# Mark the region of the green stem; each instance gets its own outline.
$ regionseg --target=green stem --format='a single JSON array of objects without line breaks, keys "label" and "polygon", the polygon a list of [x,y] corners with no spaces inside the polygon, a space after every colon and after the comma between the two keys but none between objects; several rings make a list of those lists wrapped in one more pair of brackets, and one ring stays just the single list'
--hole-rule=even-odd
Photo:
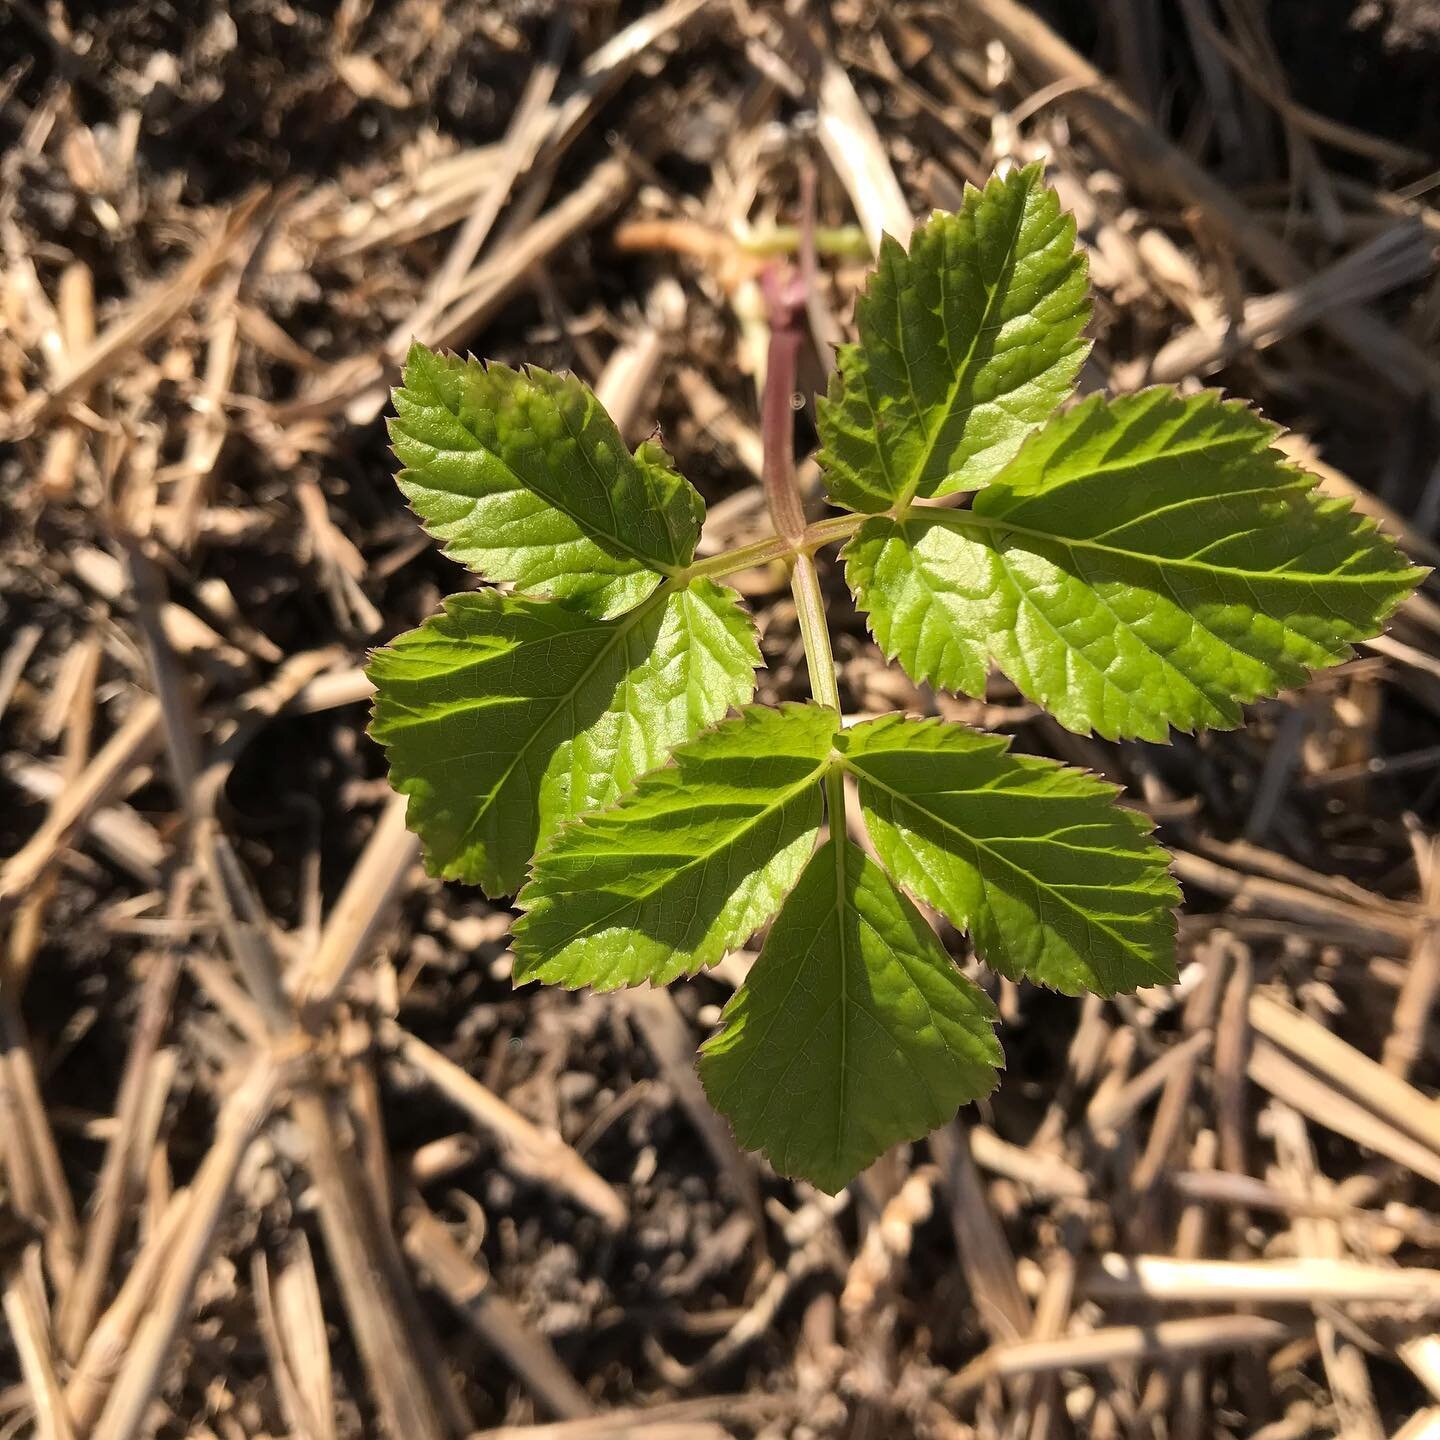
[{"label": "green stem", "polygon": [[[870,247],[863,231],[859,226],[847,225],[836,227],[816,227],[814,233],[815,250],[821,255],[864,261],[872,259]],[[799,226],[776,225],[739,238],[737,242],[739,248],[749,254],[767,257],[777,257],[797,253],[801,247],[802,233]]]},{"label": "green stem", "polygon": [[823,546],[848,540],[868,517],[863,515],[839,515],[807,526],[799,538],[793,542],[778,534],[773,534],[755,542],[728,550],[692,563],[675,576],[680,584],[699,577],[719,578],[780,560],[790,561],[799,555],[812,553]]},{"label": "green stem", "polygon": [[863,514],[841,514],[813,523],[806,528],[803,547],[810,552],[831,543],[843,542],[853,536],[871,516]]},{"label": "green stem", "polygon": [[719,578],[780,560],[789,560],[795,552],[795,548],[790,541],[779,535],[772,534],[759,541],[721,552],[702,560],[695,561],[678,574],[681,582],[700,577]]},{"label": "green stem", "polygon": [[[792,592],[796,605],[813,698],[839,713],[841,705],[825,606],[813,555],[803,552],[797,556],[792,571]],[[831,836],[838,844],[844,841],[846,829],[843,773],[839,765],[832,765],[826,772],[824,784]]]},{"label": "green stem", "polygon": [[839,694],[823,597],[813,556],[803,553],[795,558],[791,580],[813,697],[818,703],[839,710]]}]

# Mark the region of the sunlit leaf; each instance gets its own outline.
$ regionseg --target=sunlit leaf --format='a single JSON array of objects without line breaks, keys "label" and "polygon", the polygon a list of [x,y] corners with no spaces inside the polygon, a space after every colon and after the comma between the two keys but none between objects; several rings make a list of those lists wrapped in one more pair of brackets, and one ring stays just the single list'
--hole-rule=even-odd
[{"label": "sunlit leaf", "polygon": [[491,581],[511,582],[525,594],[560,599],[596,615],[614,615],[636,604],[692,558],[703,515],[702,500],[658,445],[647,442],[632,455],[594,394],[575,377],[440,354],[415,344],[408,358],[390,429],[395,450],[404,467],[397,481],[424,524],[452,557]]},{"label": "sunlit leaf", "polygon": [[969,188],[958,213],[938,214],[915,230],[908,254],[888,236],[855,317],[860,341],[840,348],[837,373],[818,411],[822,466],[832,501],[849,509],[874,513],[908,501],[983,486],[1013,457],[1023,440],[1069,395],[1087,347],[1079,336],[1090,313],[1084,254],[1077,249],[1075,224],[1043,181],[1038,163],[991,181],[983,191]]},{"label": "sunlit leaf", "polygon": [[676,750],[673,764],[649,774],[619,804],[562,828],[536,861],[534,876],[518,900],[525,913],[515,928],[515,978],[608,989],[649,980],[661,984],[714,964],[772,917],[814,848],[823,809],[819,781],[829,761],[839,716],[819,706],[788,705],[778,709],[753,707]]},{"label": "sunlit leaf", "polygon": [[1422,576],[1378,530],[1343,501],[1320,495],[1312,478],[1270,446],[1274,428],[1245,406],[1206,393],[1186,398],[1159,387],[1115,401],[1092,397],[1039,432],[968,510],[913,509],[904,519],[867,519],[846,550],[848,578],[881,646],[918,680],[980,696],[992,658],[1022,692],[1075,731],[1164,741],[1170,728],[1230,727],[1240,723],[1241,705],[1305,681],[1311,671],[1347,659],[1353,643],[1377,634],[1386,618]]},{"label": "sunlit leaf", "polygon": [[1029,979],[1075,995],[1086,990],[1104,994],[1175,980],[1173,911],[1180,898],[1164,851],[1150,837],[1151,825],[1142,815],[1116,804],[1116,787],[1047,759],[1011,754],[1005,739],[938,721],[917,721],[891,716],[852,727],[838,741],[847,767],[857,776],[864,820],[881,860],[900,883],[970,934],[980,957],[1005,976]]}]

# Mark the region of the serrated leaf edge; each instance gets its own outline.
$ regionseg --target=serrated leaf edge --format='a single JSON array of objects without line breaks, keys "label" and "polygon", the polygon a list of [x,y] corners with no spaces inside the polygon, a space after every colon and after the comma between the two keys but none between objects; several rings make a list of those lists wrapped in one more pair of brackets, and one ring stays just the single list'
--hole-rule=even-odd
[{"label": "serrated leaf edge", "polygon": [[[1273,442],[1292,431],[1263,414],[1252,400],[1212,387],[1185,397],[1172,385],[1156,384],[1117,396],[1098,391],[1054,412],[1067,417],[1117,401],[1147,397],[1204,400],[1229,413],[1241,413],[1263,426],[1269,437],[1253,453],[1275,458],[1277,470],[1304,483],[1297,500],[1319,502],[1334,514],[1354,521],[1353,535],[1358,539],[1378,534],[1389,543],[1401,559],[1408,559],[1393,536],[1372,516],[1359,509],[1352,497],[1331,495],[1321,488],[1321,477],[1298,462]],[[1391,619],[1418,586],[1433,573],[1432,567],[1412,565],[1392,575],[1398,591],[1379,613],[1373,632],[1345,642],[1335,659],[1322,666],[1303,666],[1305,675],[1274,690],[1260,689],[1230,694],[1234,713],[1207,723],[1179,724],[1166,720],[1164,733],[1121,732],[1110,734],[1093,727],[1082,729],[1065,724],[1038,700],[1030,701],[1072,733],[1112,740],[1142,740],[1147,743],[1172,744],[1174,735],[1239,729],[1245,722],[1240,708],[1307,685],[1318,675],[1353,658],[1357,646],[1383,633]],[[886,644],[878,634],[872,608],[865,606],[859,582],[852,578],[853,549],[866,522],[887,521],[899,531],[912,519],[933,517],[940,523],[953,514],[957,525],[965,525],[967,512],[942,501],[864,514],[862,523],[843,545],[839,555],[848,588],[870,636],[887,661],[897,664],[914,682],[983,700],[983,691],[952,690],[936,681],[933,664],[913,672],[899,657],[899,643]],[[1098,548],[980,514],[968,522],[976,529],[1023,535],[1064,547]],[[1009,464],[995,477],[987,489],[1005,486],[1005,471],[1020,464],[1030,446],[1040,443],[1044,424],[1027,437]],[[986,637],[977,637],[977,647],[983,650],[987,668],[1004,672]],[[1328,582],[1348,578],[1329,573],[1315,576]],[[963,494],[954,492],[944,500],[963,499]],[[1367,577],[1353,576],[1358,583]]]},{"label": "serrated leaf edge", "polygon": [[[401,421],[398,413],[386,417],[388,448],[398,467],[394,478],[405,505],[425,534],[431,537],[444,553],[472,574],[509,592],[559,604],[586,614],[583,597],[521,591],[504,582],[494,582],[454,555],[454,542],[436,534],[403,487],[407,482],[424,489],[436,489],[424,483],[422,472],[405,464],[396,449],[395,432]],[[465,354],[448,347],[430,348],[413,341],[403,369],[407,371],[417,349],[427,358],[454,362],[468,370],[473,365],[487,376],[493,371],[534,382],[535,375],[561,382],[570,380],[580,387],[613,425],[613,419],[590,385],[571,370],[552,370],[527,362],[517,367],[493,358]],[[567,518],[585,538],[618,559],[630,560],[636,565],[635,576],[653,575],[657,587],[664,579],[682,576],[689,564],[662,562],[639,556],[617,537],[596,530],[559,500],[519,486]],[[632,449],[620,441],[624,455],[641,467],[659,462],[641,459],[641,450],[655,450],[671,473],[691,484],[679,470],[670,452],[652,436]],[[402,371],[402,382],[390,389],[392,411],[397,409],[397,396],[410,393]],[[672,543],[676,539],[668,510],[656,505]],[[697,536],[705,515],[704,501],[689,485],[699,505]],[[441,400],[444,410],[465,428],[461,415]],[[480,448],[503,462],[503,458],[476,438]],[[633,602],[638,605],[648,599],[653,590]],[[617,572],[612,583],[625,578]]]},{"label": "serrated leaf edge", "polygon": [[[752,712],[828,709],[813,702],[787,701],[775,706],[753,705],[732,709],[709,726],[672,749],[664,762],[637,779],[634,787],[612,805],[586,811],[563,822],[538,848],[530,863],[526,881],[514,898],[515,908],[521,912],[511,928],[512,946],[518,973],[525,924],[530,912],[525,893],[537,882],[539,867],[570,833],[593,828],[593,820],[618,807],[637,793],[648,776],[676,768],[682,751],[703,744],[706,738],[722,727],[739,719],[749,721]],[[648,977],[634,985],[589,982],[572,986],[561,980],[550,981],[539,975],[511,973],[514,986],[538,982],[558,984],[571,992],[611,993],[642,988],[664,988],[678,980],[692,978],[713,966],[698,964],[684,969],[659,983]],[[812,774],[787,786],[784,800],[761,811],[743,826],[746,831],[798,796],[808,784],[819,784],[837,761],[833,746]],[[679,874],[710,857],[696,857],[674,873]],[[778,914],[788,899],[792,886],[782,895],[774,913]],[[757,931],[774,919],[773,915],[756,926]],[[835,713],[837,734],[840,727],[839,713]],[[819,829],[811,855],[819,843]]]},{"label": "serrated leaf edge", "polygon": [[[719,1022],[699,1046],[697,1060],[701,1082],[710,1103],[723,1116],[742,1147],[763,1153],[776,1173],[786,1178],[804,1180],[831,1195],[838,1194],[869,1164],[898,1145],[924,1140],[935,1128],[926,1118],[906,1127],[878,1151],[871,1154],[851,1176],[832,1187],[818,1176],[804,1174],[798,1167],[787,1165],[768,1143],[742,1135],[730,1113],[715,1094],[702,1061],[726,1031],[727,1021],[723,1011]],[[924,911],[883,863],[871,857],[876,869],[932,940],[935,948],[979,1003],[980,1018],[989,1022],[993,1050],[988,1059],[992,1080],[988,1088],[958,1103],[956,1108],[985,1098],[998,1087],[1002,1072],[1007,1068],[1004,1051],[997,1034],[998,1008],[982,987],[967,978],[925,916]],[[830,836],[814,851],[808,863],[813,863],[826,845],[833,845],[836,853],[836,914],[844,911],[845,853],[854,843],[844,833]],[[843,1093],[836,1119],[837,1131],[843,1131],[845,1116]],[[843,977],[839,1001],[843,1009],[846,992]],[[743,984],[732,994],[731,1001],[744,989]],[[763,963],[763,950],[756,964]],[[868,969],[862,955],[859,962]]]},{"label": "serrated leaf edge", "polygon": [[[1077,242],[1080,228],[1074,212],[1065,208],[1053,186],[1045,185],[1045,163],[1037,159],[1006,174],[993,174],[982,187],[965,180],[960,207],[950,212],[936,207],[914,230],[908,247],[887,231],[882,233],[875,260],[854,308],[856,329],[867,323],[867,311],[877,301],[871,286],[885,262],[910,261],[919,235],[930,225],[955,218],[973,203],[981,204],[992,191],[998,193],[1017,179],[1024,179],[1028,191],[1045,190],[1056,198],[1058,219],[1069,219]],[[823,438],[825,411],[842,406],[847,376],[852,366],[869,396],[869,369],[864,363],[864,345],[857,341],[846,341],[836,347],[835,364],[825,391],[816,397],[817,428]],[[900,514],[912,507],[924,466],[923,462],[895,505],[862,512],[836,499],[826,486],[826,500],[842,511],[867,515]],[[1084,282],[1082,331],[1094,312],[1089,277],[1089,251],[1077,244],[1073,256]],[[1057,361],[1075,358],[1071,385],[1094,346],[1081,332]],[[813,456],[823,475],[837,463],[823,440]],[[957,482],[941,495],[957,499],[979,487],[963,483],[963,470]],[[877,444],[877,453],[888,482],[893,481],[888,454]],[[966,366],[960,365],[944,406],[935,407],[942,412],[954,401],[955,388]],[[932,455],[939,424],[926,437],[926,461]],[[1013,256],[1019,237],[1018,227],[1009,240],[1009,257]],[[967,361],[972,357],[983,323],[972,338]],[[987,296],[986,315],[998,290]],[[878,420],[879,410],[873,402],[869,407]]]},{"label": "serrated leaf edge", "polygon": [[[442,598],[440,609],[387,644],[371,648],[363,669],[374,688],[366,730],[367,737],[381,747],[387,758],[387,777],[392,789],[407,797],[406,826],[421,839],[421,858],[426,874],[436,879],[476,885],[489,900],[500,900],[516,894],[528,884],[539,850],[527,861],[526,876],[515,889],[488,888],[484,878],[474,878],[460,866],[438,863],[413,818],[413,810],[420,800],[418,792],[426,778],[420,773],[398,780],[389,759],[391,745],[376,734],[375,728],[382,699],[381,688],[371,672],[374,662],[382,652],[393,652],[396,642],[423,629],[431,620],[452,614],[452,607],[473,596],[490,595],[502,602],[510,598],[537,605],[554,605],[591,622],[595,628],[616,626],[616,642],[653,610],[702,582],[735,597],[737,613],[743,617],[749,643],[747,658],[755,672],[765,663],[759,647],[754,616],[732,588],[702,575],[684,580],[679,576],[654,590],[629,610],[612,617],[598,617],[566,606],[555,598],[530,596],[486,585],[476,590],[456,592]],[[576,683],[582,685],[613,647],[606,647]],[[530,737],[501,781],[509,776],[535,736]]]},{"label": "serrated leaf edge", "polygon": [[[1022,753],[1016,758],[1032,759],[1055,772],[1088,780],[1108,794],[1111,806],[1130,821],[1138,838],[1147,839],[1156,836],[1159,827],[1154,818],[1138,807],[1121,801],[1127,788],[1086,767],[1072,765],[1043,756],[1029,756]],[[976,950],[976,958],[995,974],[1073,998],[1090,992],[1105,998],[1132,991],[1085,986],[1069,989],[1029,974],[1021,974],[992,962]],[[1168,880],[1174,903],[1161,907],[1169,913],[1171,949],[1177,944],[1179,912],[1184,902],[1184,894],[1175,870],[1174,857],[1169,848],[1156,840],[1153,847],[1165,860],[1164,869],[1156,874]],[[941,729],[961,723],[947,721],[940,717],[913,717],[899,710],[865,718],[862,724],[870,725],[886,720],[908,722],[927,729]],[[1014,737],[961,725],[982,738],[998,742],[995,753],[1007,755],[1012,753]],[[848,763],[841,749],[837,755],[838,763],[859,783],[878,784],[891,795],[897,793]],[[877,862],[894,884],[918,906],[930,904],[881,862]],[[970,927],[973,917],[965,916],[963,922],[947,914],[947,919],[974,944],[974,936]],[[1151,984],[1175,983],[1174,963],[1172,955],[1169,976],[1158,976]]]}]

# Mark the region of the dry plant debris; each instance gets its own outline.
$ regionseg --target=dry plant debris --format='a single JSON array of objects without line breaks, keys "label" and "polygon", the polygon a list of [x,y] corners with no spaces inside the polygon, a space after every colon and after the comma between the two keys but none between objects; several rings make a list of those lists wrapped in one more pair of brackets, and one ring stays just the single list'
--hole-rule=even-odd
[{"label": "dry plant debris", "polygon": [[[1070,736],[999,679],[975,702],[914,688],[886,666],[832,583],[843,708],[964,719],[1119,782],[1158,822],[1186,891],[1177,988],[1078,1005],[975,972],[1005,1016],[1009,1085],[928,1143],[886,1156],[837,1199],[777,1180],[708,1121],[687,1056],[748,967],[743,951],[694,984],[616,1005],[509,986],[508,910],[425,878],[364,730],[367,651],[430,613],[459,573],[396,508],[377,415],[409,338],[582,374],[635,443],[652,418],[710,506],[713,543],[742,544],[766,527],[757,479],[765,256],[810,248],[796,224],[814,194],[816,271],[796,436],[813,444],[813,405],[873,247],[998,168],[1040,161],[1078,220],[1099,293],[1083,389],[1202,379],[1265,407],[1334,492],[1352,497],[1419,560],[1434,562],[1440,507],[1440,131],[1432,96],[1440,33],[1431,0],[1183,0],[1084,7],[673,0],[658,5],[348,0],[324,9],[257,0],[209,8],[12,0],[0,9],[0,1128],[0,1436],[74,1437],[666,1437],[1425,1436],[1440,1433],[1440,1090],[1435,1001],[1440,981],[1440,614],[1432,584],[1404,605],[1392,634],[1304,692],[1257,706],[1247,730],[1159,747]],[[736,579],[760,618],[763,700],[803,693],[803,657],[783,572],[764,565]]]}]

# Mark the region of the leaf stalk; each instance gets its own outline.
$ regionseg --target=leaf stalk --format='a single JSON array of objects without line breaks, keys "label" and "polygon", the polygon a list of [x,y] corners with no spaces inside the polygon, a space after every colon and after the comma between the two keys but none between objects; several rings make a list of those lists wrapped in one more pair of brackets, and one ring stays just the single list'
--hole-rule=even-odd
[{"label": "leaf stalk", "polygon": [[842,542],[855,533],[868,517],[864,515],[844,515],[832,517],[807,526],[797,542],[778,534],[772,534],[749,544],[723,551],[691,564],[674,576],[675,584],[682,586],[692,579],[704,577],[717,579],[777,561],[793,562],[799,555],[813,553],[825,545]]}]

